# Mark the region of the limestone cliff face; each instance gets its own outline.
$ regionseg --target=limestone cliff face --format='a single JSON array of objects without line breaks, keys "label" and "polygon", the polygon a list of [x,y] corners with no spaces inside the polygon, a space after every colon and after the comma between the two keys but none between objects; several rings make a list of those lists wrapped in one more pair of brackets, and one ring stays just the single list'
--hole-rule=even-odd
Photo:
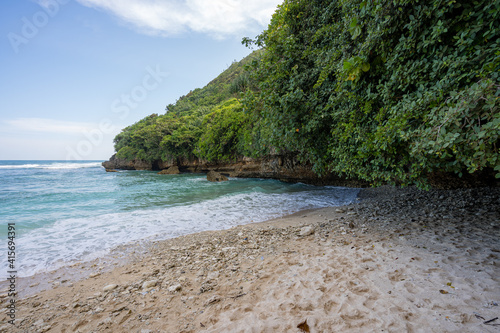
[{"label": "limestone cliff face", "polygon": [[187,159],[180,159],[165,161],[158,161],[151,163],[139,160],[129,161],[117,158],[114,154],[110,159],[102,164],[106,169],[137,170],[164,170],[176,165],[181,173],[207,173],[211,171],[215,171],[229,177],[252,178],[263,178],[276,179],[288,182],[300,182],[318,185],[332,185],[341,186],[364,187],[368,185],[363,182],[343,179],[332,174],[320,177],[313,172],[311,166],[299,163],[294,155],[271,155],[259,159],[255,159],[244,157],[232,162],[226,162],[216,163],[198,159],[189,160]]},{"label": "limestone cliff face", "polygon": [[144,161],[138,160],[129,161],[124,159],[120,159],[116,157],[116,154],[111,157],[109,161],[102,162],[102,166],[107,169],[111,169],[132,170],[152,170],[152,164]]}]

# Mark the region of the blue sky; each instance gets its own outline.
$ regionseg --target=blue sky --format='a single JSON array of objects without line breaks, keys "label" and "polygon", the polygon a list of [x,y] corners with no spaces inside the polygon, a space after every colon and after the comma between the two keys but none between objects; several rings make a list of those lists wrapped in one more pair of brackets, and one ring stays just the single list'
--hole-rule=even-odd
[{"label": "blue sky", "polygon": [[242,36],[254,37],[266,27],[276,7],[281,1],[275,0],[106,0],[2,0],[0,7],[0,159],[108,159],[113,152],[112,138],[123,128],[153,113],[163,114],[166,106],[196,88],[202,87],[223,71],[235,60],[240,60],[252,51],[241,45]]}]

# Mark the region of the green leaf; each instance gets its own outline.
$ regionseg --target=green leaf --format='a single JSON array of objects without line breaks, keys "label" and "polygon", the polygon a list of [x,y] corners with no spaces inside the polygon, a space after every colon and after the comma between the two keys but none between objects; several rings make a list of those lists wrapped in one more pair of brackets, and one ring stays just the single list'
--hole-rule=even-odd
[{"label": "green leaf", "polygon": [[349,71],[351,70],[353,66],[350,62],[346,61],[344,61],[343,64],[343,68],[345,71]]},{"label": "green leaf", "polygon": [[350,28],[353,29],[357,26],[358,20],[356,17],[354,17],[350,24]]}]

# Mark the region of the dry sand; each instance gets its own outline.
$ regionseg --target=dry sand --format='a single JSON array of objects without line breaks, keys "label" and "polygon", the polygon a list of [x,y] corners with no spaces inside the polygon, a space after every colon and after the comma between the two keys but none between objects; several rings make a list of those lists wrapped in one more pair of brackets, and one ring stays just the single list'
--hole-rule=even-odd
[{"label": "dry sand", "polygon": [[[86,270],[78,266],[28,279],[17,303],[16,327],[6,324],[7,316],[1,315],[0,332],[337,332],[500,332],[500,319],[484,324],[500,315],[500,189],[489,189],[421,192],[411,188],[402,190],[385,187],[361,191],[359,204],[303,212],[263,223],[236,227],[225,231],[205,232],[154,243],[145,251],[128,252],[129,261],[110,267],[85,264]],[[42,290],[48,283],[55,287]]]}]

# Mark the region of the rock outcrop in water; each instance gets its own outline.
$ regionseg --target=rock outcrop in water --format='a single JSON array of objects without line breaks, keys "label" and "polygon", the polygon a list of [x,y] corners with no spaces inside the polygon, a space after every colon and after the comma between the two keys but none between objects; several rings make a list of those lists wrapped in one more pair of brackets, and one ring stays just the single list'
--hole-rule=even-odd
[{"label": "rock outcrop in water", "polygon": [[197,159],[190,160],[181,158],[176,160],[149,162],[138,160],[129,161],[120,159],[113,155],[109,161],[103,162],[103,167],[110,169],[133,170],[154,170],[156,171],[167,170],[172,167],[177,167],[181,173],[207,173],[211,171],[215,171],[227,177],[276,179],[287,182],[300,182],[318,185],[329,185],[359,187],[366,187],[368,184],[364,182],[355,180],[349,180],[330,174],[321,177],[314,173],[310,165],[300,163],[294,155],[270,155],[259,159],[255,159],[246,157],[240,158],[232,162],[225,162],[215,163]]},{"label": "rock outcrop in water", "polygon": [[152,170],[152,165],[149,163],[144,161],[138,160],[129,161],[125,159],[121,159],[116,157],[115,153],[109,160],[102,163],[103,167],[106,169],[110,169],[133,170]]},{"label": "rock outcrop in water", "polygon": [[209,171],[207,175],[207,180],[211,182],[217,182],[228,181],[228,178],[225,176],[215,171]]},{"label": "rock outcrop in water", "polygon": [[179,168],[176,166],[172,166],[167,169],[163,169],[162,171],[158,172],[158,174],[169,175],[180,174]]},{"label": "rock outcrop in water", "polygon": [[[328,185],[354,187],[369,187],[368,183],[363,181],[343,178],[333,174],[327,174],[323,176],[319,176],[313,172],[311,165],[300,163],[294,154],[287,155],[269,155],[263,158],[256,159],[245,157],[237,159],[233,162],[222,162],[216,163],[198,159],[191,159],[182,158],[165,161],[156,161],[152,163],[140,160],[129,161],[112,156],[110,160],[102,163],[103,167],[107,169],[134,170],[148,170],[159,171],[164,174],[170,174],[168,170],[177,170],[181,173],[207,173],[211,171],[215,171],[227,177],[276,179],[287,182],[299,182],[317,185]],[[495,174],[492,169],[486,169],[477,172],[473,175],[465,174],[461,177],[451,173],[433,173],[428,175],[430,184],[433,188],[446,189],[484,187],[500,187],[500,180],[495,179]]]}]

